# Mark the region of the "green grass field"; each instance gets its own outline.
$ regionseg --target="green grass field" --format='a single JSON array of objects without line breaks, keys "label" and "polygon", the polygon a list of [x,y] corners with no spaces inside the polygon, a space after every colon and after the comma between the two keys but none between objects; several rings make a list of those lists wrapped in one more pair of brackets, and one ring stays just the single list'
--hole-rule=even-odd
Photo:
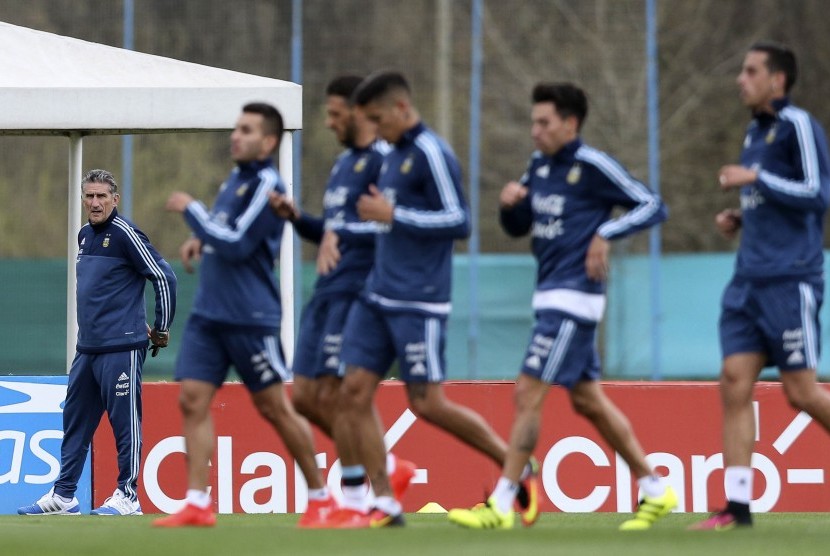
[{"label": "green grass field", "polygon": [[237,556],[275,554],[285,555],[304,554],[340,556],[387,554],[391,556],[463,555],[536,556],[558,554],[618,556],[651,554],[674,555],[814,555],[830,553],[830,515],[818,513],[779,513],[757,515],[754,529],[725,532],[688,532],[684,527],[705,516],[701,514],[672,514],[648,532],[622,533],[615,530],[622,516],[608,513],[582,514],[544,513],[535,527],[508,531],[473,531],[460,529],[448,523],[444,514],[409,514],[407,527],[383,530],[300,530],[295,527],[297,515],[220,515],[216,528],[163,530],[151,528],[150,523],[156,516],[117,518],[88,516],[72,517],[55,516],[49,517],[0,516],[0,553],[4,556],[97,554],[118,556],[212,555]]}]

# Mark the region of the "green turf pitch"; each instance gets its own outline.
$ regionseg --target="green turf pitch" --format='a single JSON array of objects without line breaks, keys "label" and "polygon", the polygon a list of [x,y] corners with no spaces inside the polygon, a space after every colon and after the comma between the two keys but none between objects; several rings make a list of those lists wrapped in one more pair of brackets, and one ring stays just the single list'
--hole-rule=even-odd
[{"label": "green turf pitch", "polygon": [[754,529],[725,532],[689,532],[686,526],[705,516],[698,514],[672,514],[648,532],[620,533],[615,529],[625,516],[610,513],[582,514],[544,513],[534,528],[507,531],[474,531],[460,529],[447,522],[444,514],[409,514],[406,528],[379,530],[300,530],[295,527],[297,515],[220,515],[216,528],[161,530],[149,526],[155,516],[132,517],[66,516],[41,517],[21,516],[0,516],[0,555],[109,555],[113,556],[220,555],[274,555],[369,556],[379,554],[391,556],[417,555],[488,556],[594,555],[611,556],[657,554],[666,556],[685,555],[786,555],[804,556],[830,553],[830,514],[810,513],[782,513],[757,515]]}]

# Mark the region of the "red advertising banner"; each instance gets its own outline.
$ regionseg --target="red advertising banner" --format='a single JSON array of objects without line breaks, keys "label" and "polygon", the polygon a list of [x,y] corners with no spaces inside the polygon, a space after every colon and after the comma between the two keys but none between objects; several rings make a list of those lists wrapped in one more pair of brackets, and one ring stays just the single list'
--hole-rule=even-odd
[{"label": "red advertising banner", "polygon": [[[723,504],[720,399],[716,383],[678,382],[642,383],[604,383],[606,393],[629,418],[650,461],[672,483],[680,497],[679,512],[707,512]],[[219,513],[302,512],[306,506],[306,484],[276,433],[258,416],[242,384],[227,384],[220,390],[212,406],[217,444],[211,471],[212,497]],[[541,510],[546,511],[581,512],[631,512],[637,501],[637,486],[625,463],[610,450],[587,421],[574,413],[563,388],[551,388],[545,403],[543,421],[536,453],[542,467]],[[755,394],[757,440],[752,464],[756,471],[753,511],[830,511],[830,491],[824,474],[830,455],[830,439],[812,419],[789,408],[779,384],[758,383]],[[498,465],[414,415],[408,408],[403,384],[391,380],[380,387],[376,401],[386,428],[386,443],[394,453],[417,464],[419,470],[403,501],[405,511],[415,511],[431,501],[446,508],[470,506],[484,499],[499,477]],[[140,500],[145,513],[177,511],[186,492],[184,448],[177,399],[179,385],[144,383],[144,438]],[[504,438],[513,420],[512,382],[453,382],[445,384],[446,396],[481,413]],[[114,491],[117,477],[116,456],[111,430],[105,418],[93,439],[93,499],[95,507]],[[316,457],[330,488],[339,496],[340,466],[333,444],[315,430]]]}]

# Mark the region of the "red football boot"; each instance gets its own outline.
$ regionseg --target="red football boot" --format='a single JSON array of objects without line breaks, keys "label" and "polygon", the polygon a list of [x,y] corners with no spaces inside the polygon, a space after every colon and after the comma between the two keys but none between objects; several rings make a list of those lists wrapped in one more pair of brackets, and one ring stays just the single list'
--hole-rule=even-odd
[{"label": "red football boot", "polygon": [[216,523],[216,516],[210,507],[203,509],[189,503],[177,513],[169,515],[165,517],[154,520],[152,524],[155,527],[185,527],[189,526],[202,527],[213,527]]},{"label": "red football boot", "polygon": [[297,524],[298,528],[330,528],[334,526],[330,521],[334,514],[340,510],[336,500],[330,496],[324,500],[309,500],[306,511],[299,520]]}]

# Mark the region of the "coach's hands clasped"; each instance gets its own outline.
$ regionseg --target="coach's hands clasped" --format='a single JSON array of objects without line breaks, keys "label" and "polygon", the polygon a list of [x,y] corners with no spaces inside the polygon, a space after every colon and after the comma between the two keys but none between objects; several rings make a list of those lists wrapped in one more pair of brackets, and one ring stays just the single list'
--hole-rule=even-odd
[{"label": "coach's hands clasped", "polygon": [[152,357],[156,357],[160,349],[168,346],[169,340],[169,331],[160,331],[154,328],[150,329],[148,325],[148,337],[151,343],[150,353]]}]

